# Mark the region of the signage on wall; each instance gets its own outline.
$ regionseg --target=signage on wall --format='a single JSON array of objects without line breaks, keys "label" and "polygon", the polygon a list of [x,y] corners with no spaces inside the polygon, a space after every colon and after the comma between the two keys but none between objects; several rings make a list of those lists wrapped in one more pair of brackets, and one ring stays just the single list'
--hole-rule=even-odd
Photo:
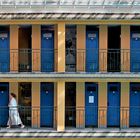
[{"label": "signage on wall", "polygon": [[140,33],[133,33],[132,36],[132,38],[136,40],[140,39]]},{"label": "signage on wall", "polygon": [[43,36],[43,38],[50,39],[48,38],[52,38],[52,33],[44,33]]},{"label": "signage on wall", "polygon": [[0,33],[0,39],[3,39],[8,38],[8,34],[6,33]]},{"label": "signage on wall", "polygon": [[92,39],[96,38],[96,34],[94,33],[89,33],[88,36],[88,38]]},{"label": "signage on wall", "polygon": [[89,103],[94,103],[94,96],[89,96]]}]

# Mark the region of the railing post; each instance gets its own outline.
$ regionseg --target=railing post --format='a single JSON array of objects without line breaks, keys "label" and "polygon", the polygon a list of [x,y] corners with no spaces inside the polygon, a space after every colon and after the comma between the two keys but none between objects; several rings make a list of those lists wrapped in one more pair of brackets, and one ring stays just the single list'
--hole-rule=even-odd
[{"label": "railing post", "polygon": [[122,89],[121,87],[121,107],[120,112],[121,110],[120,116],[121,114],[120,119],[121,117],[120,121],[120,124],[121,128],[129,128],[129,98],[130,92],[129,91],[130,87],[130,83],[128,82],[122,82],[121,85]]},{"label": "railing post", "polygon": [[98,95],[98,99],[99,97],[98,102],[99,102],[98,105],[99,109],[98,110],[98,127],[101,128],[106,128],[107,126],[107,83],[105,82],[99,82],[98,89],[99,89],[98,92],[99,90]]},{"label": "railing post", "polygon": [[108,44],[107,46],[108,34],[108,29],[107,25],[100,25],[99,28],[99,72],[106,72],[107,70],[107,52]]},{"label": "railing post", "polygon": [[18,50],[19,46],[18,45],[18,33],[19,29],[18,25],[10,25],[10,72],[18,72],[18,66],[19,60],[18,55],[19,57]]},{"label": "railing post", "polygon": [[76,85],[76,128],[84,128],[85,126],[85,83],[83,82],[77,82]]},{"label": "railing post", "polygon": [[64,131],[65,129],[65,82],[63,81],[58,81],[57,84],[57,131]]},{"label": "railing post", "polygon": [[122,25],[121,28],[121,71],[124,72],[130,72],[130,25]]},{"label": "railing post", "polygon": [[77,42],[76,40],[77,44],[76,47],[77,45],[77,52],[76,50],[77,56],[76,54],[77,58],[77,62],[76,65],[77,63],[76,67],[77,65],[76,71],[79,72],[84,72],[85,70],[85,56],[86,42],[86,26],[84,25],[77,25]]},{"label": "railing post", "polygon": [[32,71],[35,72],[39,72],[41,70],[41,66],[40,61],[41,63],[40,59],[40,55],[41,51],[40,52],[41,46],[41,26],[39,25],[32,25]]},{"label": "railing post", "polygon": [[40,126],[40,83],[38,82],[32,82],[32,127],[39,128]]}]

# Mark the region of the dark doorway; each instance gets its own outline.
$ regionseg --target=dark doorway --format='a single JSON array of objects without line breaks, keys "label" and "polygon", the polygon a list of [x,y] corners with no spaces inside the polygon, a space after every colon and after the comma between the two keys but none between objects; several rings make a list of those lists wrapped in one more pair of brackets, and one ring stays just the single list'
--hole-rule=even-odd
[{"label": "dark doorway", "polygon": [[120,41],[121,30],[121,26],[109,26],[108,29],[108,66],[107,64],[108,68],[108,72],[120,72],[121,68],[120,63],[121,65],[120,60],[121,60],[120,57],[120,48],[121,44],[120,46],[121,40]]},{"label": "dark doorway", "polygon": [[31,44],[32,40],[31,38],[32,30],[31,26],[20,26],[19,29],[19,72],[29,72],[33,69],[31,68],[32,60],[32,53],[31,49],[32,43]]},{"label": "dark doorway", "polygon": [[18,97],[19,105],[19,110],[21,118],[22,121],[25,126],[31,126],[31,115],[32,117],[31,113],[32,115],[31,110],[32,110],[31,107],[31,101],[32,97],[31,94],[32,96],[31,91],[31,83],[19,83],[19,99]]},{"label": "dark doorway", "polygon": [[70,82],[72,83],[66,83],[65,86],[65,123],[66,127],[76,127],[76,83],[74,82]]}]

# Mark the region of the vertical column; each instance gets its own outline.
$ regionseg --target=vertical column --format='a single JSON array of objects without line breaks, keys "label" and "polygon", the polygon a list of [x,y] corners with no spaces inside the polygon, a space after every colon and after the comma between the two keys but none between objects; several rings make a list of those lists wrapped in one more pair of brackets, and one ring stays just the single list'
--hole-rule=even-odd
[{"label": "vertical column", "polygon": [[128,82],[122,82],[121,85],[121,117],[120,115],[121,119],[119,120],[121,120],[120,124],[121,122],[121,128],[129,128],[129,97],[130,93],[129,95],[130,91],[129,93],[130,87],[130,83]]},{"label": "vertical column", "polygon": [[40,61],[41,63],[40,58],[40,54],[41,50],[40,52],[41,46],[41,26],[39,25],[32,25],[32,71],[35,72],[39,72],[41,68],[41,66]]},{"label": "vertical column", "polygon": [[32,127],[40,127],[40,83],[38,82],[33,82],[32,85]]},{"label": "vertical column", "polygon": [[77,46],[76,44],[77,50],[77,70],[78,72],[85,71],[85,53],[86,39],[86,26],[84,25],[77,25]]},{"label": "vertical column", "polygon": [[57,28],[57,54],[58,52],[57,56],[58,54],[57,63],[57,71],[60,72],[65,72],[65,23],[58,23]]},{"label": "vertical column", "polygon": [[107,118],[107,83],[105,82],[99,82],[98,87],[99,90],[98,95],[98,108],[99,106],[98,113],[98,127],[101,128],[105,128],[107,125],[107,120],[106,122]]},{"label": "vertical column", "polygon": [[18,28],[19,30],[18,26],[19,25],[10,25],[10,72],[18,72]]},{"label": "vertical column", "polygon": [[58,81],[57,84],[57,131],[64,131],[65,129],[65,82],[63,81]]},{"label": "vertical column", "polygon": [[9,85],[9,89],[10,93],[12,93],[16,94],[16,99],[18,103],[18,89],[19,85],[18,87],[18,82],[10,82]]},{"label": "vertical column", "polygon": [[54,86],[54,128],[56,128],[57,124],[57,83],[55,81]]},{"label": "vertical column", "polygon": [[121,28],[121,71],[128,72],[130,71],[130,25],[122,25]]},{"label": "vertical column", "polygon": [[76,85],[76,128],[84,128],[85,126],[85,120],[84,122],[85,118],[85,83],[83,82],[77,82]]},{"label": "vertical column", "polygon": [[107,42],[108,38],[108,29],[107,25],[100,25],[99,28],[99,71],[102,72],[106,72],[107,70],[107,50],[108,46]]}]

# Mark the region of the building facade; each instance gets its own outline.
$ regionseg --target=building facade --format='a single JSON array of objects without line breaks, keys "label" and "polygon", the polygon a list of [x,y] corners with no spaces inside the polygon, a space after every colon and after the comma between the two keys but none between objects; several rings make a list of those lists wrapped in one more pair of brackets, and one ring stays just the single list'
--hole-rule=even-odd
[{"label": "building facade", "polygon": [[[1,4],[0,21],[0,127],[6,127],[8,116],[8,107],[9,93],[13,92],[17,95],[17,99],[19,107],[19,112],[23,122],[28,127],[39,128],[43,127],[52,128],[62,131],[68,128],[110,128],[108,127],[123,128],[140,127],[140,48],[140,23],[138,10],[140,2],[135,1],[132,3],[109,3],[102,5],[102,3],[98,6],[97,13],[88,6],[97,6],[96,4],[82,5],[83,9],[75,8],[76,4],[53,5],[46,1],[45,5],[49,5],[48,9],[53,9],[43,13],[39,11],[45,3],[36,2],[37,4],[25,1],[12,3],[12,1],[8,3],[4,2]],[[74,10],[78,10],[71,13],[67,9],[67,6]],[[116,12],[109,12],[114,5]],[[53,11],[56,9],[59,13]],[[61,11],[62,7],[66,8]],[[108,10],[108,6],[112,7]],[[35,7],[37,11],[33,11]],[[88,10],[84,13],[84,9]],[[23,12],[26,8],[27,11]],[[130,6],[132,6],[130,11]]]}]

